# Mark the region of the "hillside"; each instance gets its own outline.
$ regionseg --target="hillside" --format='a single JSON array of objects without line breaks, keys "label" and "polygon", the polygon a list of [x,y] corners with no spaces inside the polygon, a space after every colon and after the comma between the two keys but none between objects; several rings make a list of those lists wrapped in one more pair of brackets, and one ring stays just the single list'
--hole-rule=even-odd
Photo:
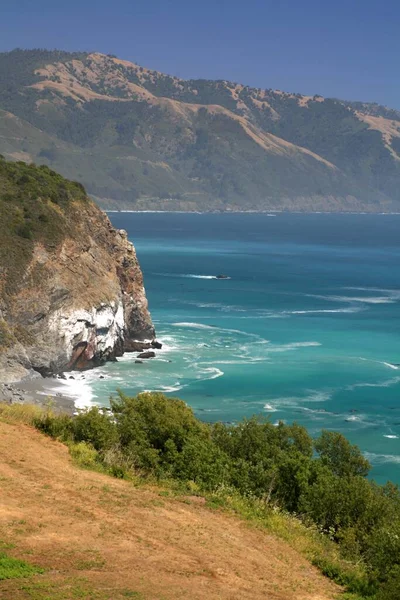
[{"label": "hillside", "polygon": [[106,208],[184,210],[305,210],[398,211],[400,206],[400,112],[377,105],[289,93],[268,89],[262,90],[227,81],[181,80],[114,57],[96,53],[73,53],[39,50],[0,53],[0,151],[8,158],[48,164],[66,176],[82,182],[101,205]]},{"label": "hillside", "polygon": [[142,275],[133,246],[127,239],[126,232],[115,230],[106,216],[88,197],[82,185],[65,179],[47,167],[8,162],[0,156],[0,382],[18,380],[36,371],[44,376],[73,368],[89,368],[121,355],[133,340],[154,337],[154,332],[147,306]]},{"label": "hillside", "polygon": [[210,509],[197,497],[170,497],[160,488],[135,488],[130,482],[119,480],[97,473],[80,469],[73,465],[66,446],[51,440],[29,427],[0,422],[0,551],[43,568],[44,573],[21,579],[0,580],[0,596],[5,600],[69,600],[81,598],[87,600],[117,600],[127,598],[146,600],[210,599],[227,600],[265,599],[276,600],[333,600],[340,591],[286,543],[226,513]]}]

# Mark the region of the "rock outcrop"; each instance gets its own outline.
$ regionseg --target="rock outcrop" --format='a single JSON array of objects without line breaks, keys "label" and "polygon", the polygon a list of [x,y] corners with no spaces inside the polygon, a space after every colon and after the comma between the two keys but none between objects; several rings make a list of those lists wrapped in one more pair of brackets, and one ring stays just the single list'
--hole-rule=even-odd
[{"label": "rock outcrop", "polygon": [[[0,381],[17,381],[35,371],[45,376],[70,369],[87,369],[117,358],[137,340],[153,340],[155,333],[148,309],[141,271],[133,245],[129,242],[125,230],[115,230],[107,216],[86,195],[78,201],[71,197],[67,207],[53,206],[54,218],[62,220],[63,230],[58,239],[49,243],[44,233],[35,235],[29,242],[29,256],[22,269],[19,261],[15,268],[21,269],[18,281],[8,286],[14,272],[3,253],[0,268]],[[18,236],[10,236],[7,242],[12,253],[12,243],[20,244],[21,240]],[[24,167],[34,171],[37,167]]]}]

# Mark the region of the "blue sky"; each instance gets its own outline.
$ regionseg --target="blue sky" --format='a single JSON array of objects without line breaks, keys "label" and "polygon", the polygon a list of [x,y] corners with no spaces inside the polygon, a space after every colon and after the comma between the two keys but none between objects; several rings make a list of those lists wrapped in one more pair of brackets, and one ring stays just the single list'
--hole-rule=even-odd
[{"label": "blue sky", "polygon": [[186,78],[227,79],[258,87],[377,102],[400,109],[400,80],[399,75],[400,53],[400,2],[393,0],[297,0],[199,0],[40,0],[0,0],[0,52],[17,47],[29,48],[33,47],[60,48],[68,50],[94,50],[112,54],[164,72]]}]

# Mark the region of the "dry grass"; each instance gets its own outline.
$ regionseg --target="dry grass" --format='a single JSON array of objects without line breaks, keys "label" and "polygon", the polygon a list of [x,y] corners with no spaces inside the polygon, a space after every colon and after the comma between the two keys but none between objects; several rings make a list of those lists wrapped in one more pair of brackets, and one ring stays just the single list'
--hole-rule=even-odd
[{"label": "dry grass", "polygon": [[134,598],[167,600],[188,598],[193,599],[250,600],[331,600],[340,590],[325,578],[305,559],[285,542],[224,511],[211,510],[195,497],[175,498],[159,488],[150,489],[136,488],[129,482],[113,479],[103,474],[80,469],[72,463],[67,447],[44,436],[27,425],[13,425],[21,416],[26,423],[33,417],[27,406],[2,410],[0,429],[0,538],[13,543],[15,547],[7,554],[44,568],[47,572],[22,580],[11,580],[0,583],[0,597],[6,600],[35,599],[71,600],[75,598],[111,599]]}]

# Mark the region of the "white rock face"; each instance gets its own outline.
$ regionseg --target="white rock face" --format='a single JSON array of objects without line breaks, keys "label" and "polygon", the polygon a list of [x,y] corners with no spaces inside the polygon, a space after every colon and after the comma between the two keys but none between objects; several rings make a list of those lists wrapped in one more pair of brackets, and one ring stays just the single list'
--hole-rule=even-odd
[{"label": "white rock face", "polygon": [[71,357],[76,346],[83,343],[90,344],[90,354],[100,356],[111,355],[122,342],[124,338],[125,325],[124,320],[124,310],[122,301],[119,300],[108,304],[102,303],[99,307],[94,307],[90,310],[58,310],[49,316],[49,330],[56,336],[63,340],[64,352],[67,357]]}]

